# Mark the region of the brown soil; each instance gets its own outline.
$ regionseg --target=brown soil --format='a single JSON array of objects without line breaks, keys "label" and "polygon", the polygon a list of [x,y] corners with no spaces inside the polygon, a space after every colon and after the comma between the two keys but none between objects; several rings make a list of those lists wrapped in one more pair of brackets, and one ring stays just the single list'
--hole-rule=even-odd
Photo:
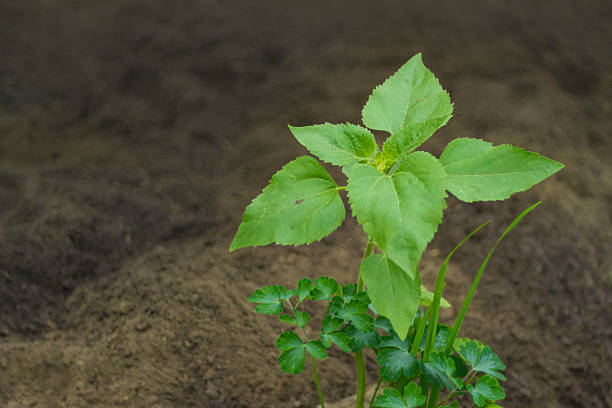
[{"label": "brown soil", "polygon": [[[507,238],[490,264],[464,326],[464,333],[490,343],[508,365],[505,407],[611,407],[612,322],[611,291],[612,113],[612,4],[608,1],[438,2],[422,6],[401,1],[280,2],[189,0],[172,2],[131,0],[97,2],[33,0],[0,4],[0,407],[313,407],[317,399],[308,373],[289,377],[278,372],[273,340],[283,326],[272,318],[256,316],[246,298],[253,289],[270,283],[293,284],[299,277],[330,275],[344,282],[354,280],[365,240],[352,217],[333,235],[310,247],[272,247],[226,252],[244,208],[282,164],[305,152],[291,137],[285,123],[358,122],[360,109],[371,89],[417,51],[450,91],[456,107],[455,118],[424,147],[437,154],[453,137],[470,136],[527,147],[567,164],[565,170],[538,186],[507,201],[468,205],[451,198],[444,221],[424,260],[424,270],[433,270],[457,241],[486,218],[495,223],[454,256],[445,297],[459,305],[480,260],[501,230],[518,212],[539,199],[545,203]],[[331,402],[352,394],[355,376],[351,357],[336,352],[320,365],[324,391]],[[371,382],[376,378],[373,355],[367,355]],[[456,308],[442,317],[451,322]]]}]

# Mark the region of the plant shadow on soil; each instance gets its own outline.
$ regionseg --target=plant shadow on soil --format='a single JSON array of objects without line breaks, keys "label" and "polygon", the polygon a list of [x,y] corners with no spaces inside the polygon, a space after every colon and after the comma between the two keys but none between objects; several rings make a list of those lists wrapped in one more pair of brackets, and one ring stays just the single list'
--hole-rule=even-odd
[{"label": "plant shadow on soil", "polygon": [[[491,345],[508,365],[505,407],[611,407],[609,366],[612,362],[610,288],[612,80],[610,2],[594,1],[585,6],[572,2],[499,4],[483,1],[409,6],[401,1],[301,3],[289,8],[282,2],[185,1],[177,8],[160,1],[70,2],[36,0],[0,3],[0,261],[0,407],[313,407],[318,401],[309,373],[289,377],[278,370],[274,338],[285,326],[273,318],[256,315],[245,299],[254,289],[270,283],[293,285],[300,277],[332,276],[343,283],[354,281],[365,240],[351,215],[337,232],[310,247],[269,247],[226,252],[244,209],[278,168],[304,151],[292,138],[284,124],[359,121],[359,112],[372,88],[416,52],[422,51],[425,63],[436,73],[455,103],[455,117],[423,147],[438,154],[453,137],[469,136],[526,147],[566,164],[565,170],[528,192],[517,194],[510,201],[467,205],[450,198],[444,221],[423,260],[422,269],[430,286],[444,255],[472,229],[488,218],[494,222],[454,256],[444,297],[459,306],[478,265],[492,243],[512,217],[537,200],[545,202],[506,238],[488,266],[462,331]],[[319,365],[327,401],[339,400],[355,392],[353,358],[335,351]],[[370,383],[376,381],[374,355],[366,355]],[[443,313],[442,322],[451,322],[457,308]]]}]

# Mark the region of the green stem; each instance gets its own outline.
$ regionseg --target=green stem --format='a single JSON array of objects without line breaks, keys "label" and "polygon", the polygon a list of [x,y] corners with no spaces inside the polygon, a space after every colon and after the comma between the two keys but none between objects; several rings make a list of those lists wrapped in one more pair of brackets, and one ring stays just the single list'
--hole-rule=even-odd
[{"label": "green stem", "polygon": [[429,408],[433,408],[436,406],[440,391],[440,388],[433,387],[430,394],[429,399],[429,401],[427,407]]},{"label": "green stem", "polygon": [[[357,377],[358,382],[357,387],[356,401],[355,408],[364,408],[365,393],[366,381],[366,375],[364,359],[362,349],[354,353],[356,363]],[[373,241],[369,241],[365,249],[363,259],[367,258],[373,251],[375,245]],[[358,293],[364,290],[364,283],[359,274],[358,287]]]},{"label": "green stem", "polygon": [[317,369],[316,360],[315,358],[311,356],[313,369],[314,379],[316,387],[320,402],[321,408],[325,408],[325,406],[322,392],[321,390],[319,378]]},{"label": "green stem", "polygon": [[370,406],[368,407],[373,408],[374,406],[375,400],[380,386],[383,380],[382,377],[380,377],[375,388],[373,395],[370,402]]},{"label": "green stem", "polygon": [[356,362],[357,374],[358,386],[357,391],[355,408],[364,408],[365,393],[366,381],[366,375],[364,359],[362,349],[354,353]]},{"label": "green stem", "polygon": [[416,357],[418,353],[427,322],[430,316],[431,308],[428,308],[421,318],[412,346],[410,351],[412,355]]}]

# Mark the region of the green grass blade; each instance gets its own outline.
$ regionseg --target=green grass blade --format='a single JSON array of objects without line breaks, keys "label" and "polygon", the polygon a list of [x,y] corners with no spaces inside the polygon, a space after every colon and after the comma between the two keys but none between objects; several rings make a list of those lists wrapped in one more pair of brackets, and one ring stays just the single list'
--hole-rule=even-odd
[{"label": "green grass blade", "polygon": [[455,324],[449,336],[445,349],[445,354],[449,354],[452,350],[454,341],[459,332],[463,321],[475,292],[480,279],[484,271],[491,256],[501,241],[522,219],[525,216],[534,209],[541,204],[540,200],[525,210],[515,218],[498,239],[487,255],[480,267],[459,313],[456,319]]},{"label": "green grass blade", "polygon": [[446,270],[451,258],[456,251],[477,232],[488,224],[490,219],[479,226],[469,234],[448,254],[440,268],[437,279],[434,294],[434,298],[431,307],[433,313],[431,313],[429,327],[426,344],[423,356],[423,361],[428,363],[430,354],[433,348],[435,341],[435,337],[437,330],[437,325],[439,316],[440,302],[445,284],[444,282]]}]

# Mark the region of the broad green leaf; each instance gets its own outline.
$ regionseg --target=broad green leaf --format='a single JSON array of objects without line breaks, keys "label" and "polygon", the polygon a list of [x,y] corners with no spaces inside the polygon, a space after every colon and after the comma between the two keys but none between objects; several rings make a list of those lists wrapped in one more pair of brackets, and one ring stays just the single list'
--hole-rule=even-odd
[{"label": "broad green leaf", "polygon": [[354,163],[366,161],[377,151],[377,145],[373,135],[370,131],[362,127],[351,124],[340,124],[336,125],[328,123],[324,124],[300,127],[289,126],[289,128],[299,143],[306,147],[309,151],[323,161],[350,169]]},{"label": "broad green leaf", "polygon": [[396,348],[383,348],[378,353],[377,361],[380,368],[380,376],[384,379],[390,381],[396,381],[402,374],[410,378],[416,376],[419,366],[419,362],[416,357],[412,355],[409,351]]},{"label": "broad green leaf", "polygon": [[279,357],[279,363],[282,371],[286,373],[293,374],[297,374],[303,371],[305,362],[305,352],[304,347],[298,347],[283,352]]},{"label": "broad green leaf", "polygon": [[451,116],[453,108],[448,93],[443,90],[434,74],[426,68],[419,53],[406,62],[399,70],[373,91],[362,111],[363,124],[372,129],[384,130],[394,134],[401,130],[405,130],[405,136],[393,144],[398,145],[398,150],[413,149],[428,138],[436,130],[447,122]]},{"label": "broad green leaf", "polygon": [[293,349],[297,347],[303,347],[303,342],[299,336],[295,333],[291,331],[284,331],[279,337],[276,341],[276,347],[282,351],[287,351]]},{"label": "broad green leaf", "polygon": [[338,284],[334,279],[327,277],[321,277],[317,279],[316,278],[314,286],[310,293],[312,300],[328,300],[333,297],[336,292],[338,288]]},{"label": "broad green leaf", "polygon": [[458,138],[449,143],[440,157],[440,161],[448,175],[447,189],[458,198],[466,202],[498,200],[503,200],[518,192],[526,190],[555,173],[563,168],[562,164],[533,152],[509,145],[494,146],[490,143],[479,139],[467,138]]},{"label": "broad green leaf", "polygon": [[306,350],[311,355],[317,359],[323,359],[327,358],[327,353],[324,347],[320,341],[308,341],[305,346]]},{"label": "broad green leaf", "polygon": [[[431,305],[433,301],[434,293],[429,291],[425,286],[421,284],[420,295],[419,303],[427,307],[431,306]],[[451,305],[446,299],[442,298],[441,298],[440,302],[440,306],[444,308],[448,308],[452,306]]]},{"label": "broad green leaf", "polygon": [[247,208],[237,233],[230,247],[230,251],[249,246],[259,246],[274,243],[286,245],[295,245],[306,244],[319,240],[334,231],[343,222],[345,215],[344,205],[338,193],[336,183],[316,159],[306,156],[302,156],[287,164],[272,177],[269,184],[263,191]]},{"label": "broad green leaf", "polygon": [[299,327],[304,328],[307,324],[310,319],[310,315],[308,313],[297,310],[295,310],[295,315],[297,323]]},{"label": "broad green leaf", "polygon": [[331,337],[328,335],[330,334],[322,333],[320,335],[320,340],[322,344],[325,348],[327,348],[331,347],[332,343]]},{"label": "broad green leaf", "polygon": [[420,285],[415,278],[414,272],[408,273],[383,254],[374,254],[363,260],[360,269],[360,275],[367,287],[369,296],[377,312],[389,319],[395,331],[402,339],[406,338],[412,319],[418,308]]},{"label": "broad green leaf", "polygon": [[264,314],[280,314],[283,310],[283,301],[289,299],[290,295],[284,287],[276,285],[270,285],[257,290],[248,298],[248,302],[258,303],[255,307],[256,312]]},{"label": "broad green leaf", "polygon": [[503,389],[495,378],[485,375],[478,380],[474,387],[468,383],[467,388],[472,397],[474,402],[477,407],[483,407],[488,402],[492,402],[503,399],[506,397]]},{"label": "broad green leaf", "polygon": [[355,165],[348,181],[349,200],[353,213],[368,235],[382,251],[386,255],[405,271],[411,272],[415,271],[422,254],[428,243],[433,237],[442,218],[443,211],[446,206],[445,199],[446,174],[436,158],[426,152],[415,152],[408,156],[393,174],[385,174],[370,166],[359,164]]},{"label": "broad green leaf", "polygon": [[391,388],[385,389],[382,395],[378,396],[374,404],[374,407],[389,408],[415,408],[420,406],[425,403],[426,397],[422,395],[420,387],[414,382],[411,382],[403,388],[403,397],[398,390]]},{"label": "broad green leaf", "polygon": [[308,278],[304,278],[298,281],[297,289],[297,293],[298,297],[300,303],[301,302],[307,298],[310,294],[310,292],[313,286],[313,282],[309,279]]},{"label": "broad green leaf", "polygon": [[492,350],[489,346],[483,346],[473,341],[468,341],[458,349],[461,357],[467,361],[472,368],[476,371],[482,372],[505,382],[505,376],[498,371],[505,370],[506,367],[501,360]]},{"label": "broad green leaf", "polygon": [[377,347],[380,340],[380,336],[377,331],[373,330],[368,332],[364,332],[359,330],[353,326],[347,326],[346,331],[350,338],[350,346],[353,352],[355,352],[363,349],[366,347]]},{"label": "broad green leaf", "polygon": [[358,288],[356,284],[354,283],[349,283],[342,288],[342,298],[343,298],[346,303],[356,297]]},{"label": "broad green leaf", "polygon": [[279,361],[281,369],[283,372],[296,374],[302,371],[304,367],[305,353],[304,349],[305,345],[297,334],[291,331],[287,331],[282,333],[276,342],[276,347],[283,351],[279,357]]},{"label": "broad green leaf", "polygon": [[454,361],[443,353],[433,352],[431,355],[431,361],[423,363],[426,378],[430,383],[439,388],[444,386],[452,391],[459,389],[463,386],[461,379],[453,377],[453,374],[455,370]]}]

